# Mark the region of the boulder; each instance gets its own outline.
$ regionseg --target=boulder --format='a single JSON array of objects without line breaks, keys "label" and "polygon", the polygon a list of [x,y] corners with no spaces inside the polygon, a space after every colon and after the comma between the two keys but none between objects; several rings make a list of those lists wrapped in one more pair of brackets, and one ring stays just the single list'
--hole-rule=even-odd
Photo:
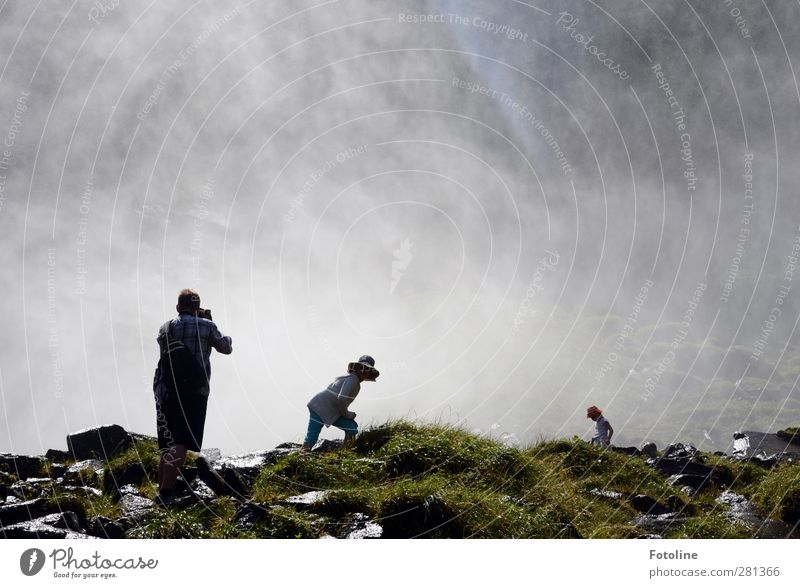
[{"label": "boulder", "polygon": [[18,479],[23,480],[30,477],[41,477],[44,473],[45,460],[39,457],[0,453],[0,470],[16,476]]},{"label": "boulder", "polygon": [[383,527],[368,516],[362,513],[355,513],[350,518],[344,533],[343,538],[350,539],[377,539],[382,537],[383,533]]},{"label": "boulder", "polygon": [[320,453],[327,452],[336,451],[342,448],[343,444],[343,440],[332,440],[324,439],[319,441],[312,449],[312,453]]},{"label": "boulder", "polygon": [[236,529],[240,531],[247,531],[254,525],[267,517],[267,506],[252,502],[246,502],[238,508],[232,520]]},{"label": "boulder", "polygon": [[751,459],[761,454],[767,457],[777,455],[784,459],[800,459],[800,446],[788,440],[784,434],[783,438],[777,434],[748,431],[734,433],[732,444],[732,456],[743,459]]},{"label": "boulder", "polygon": [[104,469],[104,465],[101,461],[94,459],[86,459],[88,460],[79,461],[68,467],[63,476],[64,482],[71,485],[88,486],[95,486],[100,484],[100,476]]},{"label": "boulder", "polygon": [[[84,532],[71,530],[68,525],[75,523],[71,516],[75,513],[64,513],[59,515],[53,515],[19,523],[0,528],[0,537],[4,537],[7,539],[65,539],[90,538],[90,536],[83,533]],[[54,526],[53,521],[62,526]]]},{"label": "boulder", "polygon": [[660,536],[672,527],[680,525],[688,521],[688,517],[682,516],[676,513],[667,513],[659,515],[649,514],[644,514],[634,519],[631,523],[636,526],[641,527],[650,532],[655,533]]},{"label": "boulder", "polygon": [[133,438],[123,427],[114,424],[86,429],[67,436],[67,446],[69,452],[75,460],[83,460],[93,458],[107,461],[116,453],[122,451],[133,444]]},{"label": "boulder", "polygon": [[103,477],[103,490],[107,495],[114,496],[120,493],[120,488],[124,486],[131,485],[137,486],[148,479],[148,474],[143,464],[139,463],[134,463],[115,473],[109,469]]},{"label": "boulder", "polygon": [[698,449],[691,445],[682,443],[674,443],[676,444],[671,444],[666,447],[663,453],[663,457],[678,460],[699,460],[700,457]]},{"label": "boulder", "polygon": [[266,466],[275,464],[279,459],[298,450],[295,448],[278,447],[272,450],[266,450],[231,456],[222,458],[213,464],[213,467],[218,470],[229,468],[237,470],[239,474],[252,481],[256,478],[262,469]]},{"label": "boulder", "polygon": [[126,518],[135,520],[139,520],[149,513],[155,507],[155,503],[150,499],[134,494],[125,494],[120,499],[119,504],[122,508]]},{"label": "boulder", "polygon": [[73,459],[71,454],[66,451],[54,449],[48,449],[45,455],[46,459],[52,462],[63,462],[70,461]]},{"label": "boulder", "polygon": [[99,538],[120,539],[124,537],[125,530],[122,525],[106,517],[100,516],[96,516],[89,520],[87,524],[86,533]]},{"label": "boulder", "polygon": [[37,499],[9,504],[0,505],[0,527],[4,527],[25,521],[30,521],[47,515],[62,511],[58,504],[51,503],[43,498],[37,498]]},{"label": "boulder", "polygon": [[667,483],[672,486],[679,486],[682,490],[684,487],[688,487],[693,490],[692,494],[705,488],[711,477],[706,476],[687,474],[676,474],[671,476],[667,479]]},{"label": "boulder", "polygon": [[324,490],[320,491],[312,491],[299,495],[289,497],[283,500],[282,504],[293,507],[297,510],[310,510],[321,503],[328,493],[327,491]]},{"label": "boulder", "polygon": [[657,447],[655,443],[650,442],[643,445],[640,450],[641,454],[647,457],[654,459],[658,457]]}]

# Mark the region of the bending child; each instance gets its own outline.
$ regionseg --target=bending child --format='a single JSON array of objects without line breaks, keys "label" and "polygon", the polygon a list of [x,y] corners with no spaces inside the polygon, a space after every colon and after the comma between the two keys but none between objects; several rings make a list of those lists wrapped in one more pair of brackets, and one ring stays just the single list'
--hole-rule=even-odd
[{"label": "bending child", "polygon": [[336,378],[326,389],[315,395],[307,405],[309,410],[309,419],[308,430],[302,448],[307,451],[312,449],[318,439],[323,426],[334,426],[345,431],[345,443],[349,444],[353,442],[358,431],[358,427],[355,421],[356,413],[349,410],[349,406],[358,394],[362,381],[375,381],[380,374],[378,370],[374,368],[375,360],[370,356],[364,355],[356,362],[348,363],[347,374]]}]

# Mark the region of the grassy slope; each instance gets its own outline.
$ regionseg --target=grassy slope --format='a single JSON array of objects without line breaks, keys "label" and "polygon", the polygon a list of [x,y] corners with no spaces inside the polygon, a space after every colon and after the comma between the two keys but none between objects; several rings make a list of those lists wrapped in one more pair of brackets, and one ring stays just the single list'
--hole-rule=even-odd
[{"label": "grassy slope", "polygon": [[[384,526],[385,536],[510,538],[551,538],[556,537],[621,538],[636,537],[644,532],[630,523],[638,515],[626,499],[601,498],[590,493],[593,488],[628,494],[645,494],[694,518],[669,532],[668,537],[707,537],[730,538],[750,536],[745,528],[727,521],[715,499],[722,489],[711,486],[691,498],[666,484],[665,478],[639,458],[602,451],[578,439],[547,441],[519,450],[459,429],[437,425],[416,425],[400,420],[361,433],[355,448],[322,454],[292,453],[262,471],[253,489],[253,502],[273,505],[290,496],[314,490],[329,490],[322,503],[310,513],[287,506],[273,506],[251,530],[238,530],[231,521],[238,505],[229,498],[218,498],[206,506],[197,505],[178,511],[153,511],[133,535],[139,537],[317,537],[342,530],[353,513],[364,513]],[[707,455],[707,463],[731,473],[733,490],[752,499],[773,517],[796,523],[800,504],[800,464],[783,465],[771,471]],[[107,469],[118,473],[131,464],[142,463],[153,481],[157,459],[155,444],[144,441],[112,460]],[[94,498],[59,491],[52,497],[65,507],[77,501],[89,515],[119,516],[119,508],[109,496]],[[144,495],[152,497],[156,488],[148,481],[139,488]]]}]

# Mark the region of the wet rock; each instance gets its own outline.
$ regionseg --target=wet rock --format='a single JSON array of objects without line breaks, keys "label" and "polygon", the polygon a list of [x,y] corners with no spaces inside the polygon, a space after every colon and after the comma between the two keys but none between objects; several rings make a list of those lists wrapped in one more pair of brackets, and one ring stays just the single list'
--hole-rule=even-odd
[{"label": "wet rock", "polygon": [[4,527],[24,521],[30,521],[52,513],[60,512],[60,508],[57,504],[53,504],[42,498],[38,498],[33,500],[11,503],[11,504],[0,505],[0,526]]},{"label": "wet rock", "polygon": [[149,513],[155,507],[155,503],[151,500],[147,498],[133,494],[125,494],[120,498],[119,505],[121,506],[126,517],[136,520],[140,519]]},{"label": "wet rock", "polygon": [[45,463],[41,457],[28,456],[0,453],[0,470],[15,475],[20,481],[30,477],[39,477],[43,475]]},{"label": "wet rock", "polygon": [[383,534],[383,527],[368,516],[362,513],[355,513],[351,517],[344,535],[345,539],[374,539],[381,538]]},{"label": "wet rock", "polygon": [[276,449],[283,449],[296,450],[301,448],[301,444],[292,442],[285,442],[276,446]]},{"label": "wet rock", "polygon": [[124,468],[123,470],[115,473],[111,470],[108,470],[103,477],[103,489],[105,494],[112,496],[118,495],[122,486],[133,485],[137,486],[149,479],[148,474],[143,464],[139,463],[133,463]]},{"label": "wet rock", "polygon": [[753,527],[760,526],[764,519],[760,516],[755,505],[745,497],[726,489],[716,500],[717,503],[729,507],[723,514],[727,520],[744,524],[749,527]]},{"label": "wet rock", "polygon": [[712,469],[703,464],[687,460],[679,460],[663,457],[653,459],[648,459],[647,463],[661,472],[666,475],[684,474],[697,475],[707,477],[711,475]]},{"label": "wet rock", "polygon": [[647,533],[649,534],[643,534],[636,537],[638,539],[662,539],[664,538],[660,535]]},{"label": "wet rock", "polygon": [[221,458],[214,464],[214,468],[220,470],[226,468],[236,469],[242,475],[249,480],[254,480],[264,467],[275,464],[279,459],[295,451],[297,449],[285,448],[278,448],[271,450],[260,451]]},{"label": "wet rock", "polygon": [[609,449],[614,452],[624,454],[630,456],[639,456],[641,453],[639,449],[635,447],[621,447],[613,446]]},{"label": "wet rock", "polygon": [[60,488],[66,492],[72,492],[80,494],[86,494],[90,498],[96,498],[102,496],[102,492],[96,488],[85,486],[81,486],[65,485]]},{"label": "wet rock", "polygon": [[191,482],[190,488],[193,495],[196,496],[199,501],[209,502],[215,499],[216,495],[203,481],[198,479]]},{"label": "wet rock", "polygon": [[62,478],[69,468],[65,465],[60,463],[53,463],[45,469],[50,478],[55,479]]},{"label": "wet rock", "polygon": [[672,509],[671,509],[648,496],[643,494],[629,496],[629,501],[631,505],[635,509],[641,513],[652,515],[664,515],[670,513]]},{"label": "wet rock", "polygon": [[327,452],[336,451],[342,448],[343,444],[343,440],[332,440],[324,439],[319,441],[312,449],[312,453],[320,453]]},{"label": "wet rock", "polygon": [[124,537],[125,530],[122,525],[104,516],[96,516],[89,520],[87,524],[86,533],[95,537],[113,539],[120,539]]},{"label": "wet rock", "polygon": [[611,499],[622,499],[623,495],[622,493],[594,488],[590,490],[590,494],[594,496]]},{"label": "wet rock", "polygon": [[643,445],[640,450],[641,454],[652,459],[657,459],[658,455],[657,447],[655,443],[650,442]]},{"label": "wet rock", "polygon": [[220,460],[223,457],[219,448],[204,448],[199,454],[212,464]]},{"label": "wet rock", "polygon": [[316,506],[319,506],[328,493],[328,492],[324,490],[322,491],[312,491],[299,495],[289,497],[281,502],[298,510],[308,510]]},{"label": "wet rock", "polygon": [[67,443],[68,451],[76,461],[94,458],[107,461],[116,453],[123,451],[133,444],[133,439],[122,426],[112,424],[82,430],[67,436]]},{"label": "wet rock", "polygon": [[695,447],[688,444],[680,443],[674,443],[676,444],[671,444],[666,447],[663,453],[663,457],[675,460],[699,460],[700,456],[699,451]]},{"label": "wet rock", "polygon": [[739,523],[752,530],[755,538],[789,538],[792,533],[792,527],[784,522],[764,518],[755,504],[742,495],[726,490],[716,499],[716,503],[729,507],[722,515],[733,523]]},{"label": "wet rock", "polygon": [[70,466],[64,474],[64,480],[66,484],[85,486],[92,486],[99,485],[100,481],[100,476],[104,470],[104,466],[103,462],[93,459],[88,459],[77,462]]},{"label": "wet rock", "polygon": [[671,528],[687,522],[690,518],[674,513],[659,514],[661,515],[647,514],[641,515],[633,520],[632,523],[634,525],[656,533],[656,534],[661,535]]},{"label": "wet rock", "polygon": [[762,453],[766,457],[773,456],[780,456],[780,459],[791,459],[796,460],[800,459],[800,446],[781,437],[776,434],[765,433],[750,431],[744,431],[734,433],[732,444],[732,456],[742,459],[751,459]]},{"label": "wet rock", "polygon": [[68,539],[89,538],[91,537],[81,532],[71,530],[65,527],[57,527],[47,522],[52,519],[48,517],[44,517],[15,524],[0,528],[0,537],[4,537],[7,539]]},{"label": "wet rock", "polygon": [[51,462],[57,462],[62,463],[68,461],[72,461],[73,457],[69,452],[61,450],[53,449],[48,449],[45,454],[45,458]]},{"label": "wet rock", "polygon": [[784,454],[778,454],[768,455],[762,452],[753,456],[748,459],[751,463],[770,469],[779,463]]},{"label": "wet rock", "polygon": [[8,489],[10,493],[24,501],[33,499],[37,497],[42,496],[48,491],[52,491],[55,483],[51,478],[29,478],[23,481],[19,481],[11,485]]},{"label": "wet rock", "polygon": [[706,476],[702,476],[687,474],[676,474],[671,476],[667,480],[667,484],[674,486],[678,486],[682,488],[687,487],[692,489],[691,495],[701,490],[706,487],[710,480],[710,478]]},{"label": "wet rock", "polygon": [[267,511],[268,507],[254,502],[247,502],[238,508],[232,520],[236,529],[240,531],[246,531],[259,522],[264,520],[267,516]]}]

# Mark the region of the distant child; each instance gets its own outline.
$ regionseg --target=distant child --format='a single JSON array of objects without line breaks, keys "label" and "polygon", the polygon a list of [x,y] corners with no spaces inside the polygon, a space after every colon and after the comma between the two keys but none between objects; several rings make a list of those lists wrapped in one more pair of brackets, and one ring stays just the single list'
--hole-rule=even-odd
[{"label": "distant child", "polygon": [[358,431],[358,427],[355,421],[356,413],[349,410],[349,406],[358,394],[362,381],[375,381],[381,373],[374,367],[375,361],[371,356],[364,355],[356,362],[352,362],[348,364],[347,374],[336,378],[326,389],[316,394],[307,405],[309,412],[309,421],[307,433],[302,448],[307,451],[311,450],[317,441],[323,426],[335,426],[345,431],[345,444],[353,442]]},{"label": "distant child", "polygon": [[596,422],[596,432],[591,440],[591,444],[597,444],[604,448],[609,446],[613,435],[614,431],[608,420],[602,416],[602,412],[597,406],[590,406],[587,410],[587,417]]}]

